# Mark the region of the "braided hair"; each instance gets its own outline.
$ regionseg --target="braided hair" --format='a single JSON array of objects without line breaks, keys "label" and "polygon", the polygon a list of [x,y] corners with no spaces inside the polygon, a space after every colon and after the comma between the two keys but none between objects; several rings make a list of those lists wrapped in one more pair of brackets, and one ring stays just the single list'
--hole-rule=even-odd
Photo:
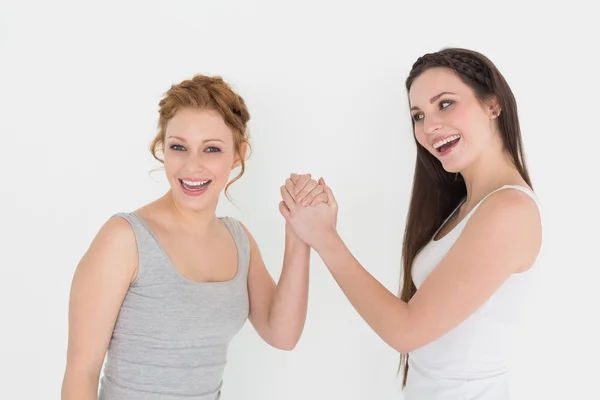
[{"label": "braided hair", "polygon": [[485,63],[474,57],[471,51],[460,49],[447,49],[434,53],[428,53],[418,58],[416,62],[413,64],[412,69],[406,82],[407,90],[410,89],[410,86],[416,77],[422,73],[426,69],[434,66],[450,68],[454,70],[460,75],[480,85],[490,91],[492,91],[493,83],[492,71]]}]

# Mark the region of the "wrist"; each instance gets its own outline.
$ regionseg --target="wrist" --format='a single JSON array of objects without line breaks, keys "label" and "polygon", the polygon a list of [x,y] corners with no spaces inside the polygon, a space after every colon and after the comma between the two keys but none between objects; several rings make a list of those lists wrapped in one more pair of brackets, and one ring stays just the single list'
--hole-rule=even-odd
[{"label": "wrist", "polygon": [[296,249],[296,248],[303,249],[308,249],[310,248],[295,232],[290,225],[286,221],[285,230],[285,238],[286,246],[292,246],[289,248]]},{"label": "wrist", "polygon": [[334,249],[338,244],[342,242],[341,238],[338,233],[336,229],[330,229],[324,232],[315,242],[313,248],[319,255],[323,256],[322,252],[323,253],[328,251],[326,250]]}]

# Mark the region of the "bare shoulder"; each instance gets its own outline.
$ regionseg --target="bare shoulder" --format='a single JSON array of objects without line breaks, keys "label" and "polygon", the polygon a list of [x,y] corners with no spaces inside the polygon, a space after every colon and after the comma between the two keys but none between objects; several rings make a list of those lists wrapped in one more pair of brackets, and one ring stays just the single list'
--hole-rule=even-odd
[{"label": "bare shoulder", "polygon": [[99,230],[77,268],[84,269],[93,269],[100,268],[109,273],[112,271],[120,276],[130,276],[132,282],[137,271],[138,258],[136,237],[131,224],[125,218],[114,216],[105,222]]},{"label": "bare shoulder", "polygon": [[475,212],[465,227],[464,234],[464,241],[478,245],[494,246],[505,249],[505,252],[514,254],[528,265],[536,257],[540,250],[542,239],[542,225],[540,212],[536,200],[529,194],[515,188],[507,188],[497,191],[486,198]]},{"label": "bare shoulder", "polygon": [[480,220],[491,221],[497,224],[518,222],[521,226],[535,221],[535,225],[541,225],[541,220],[538,205],[532,196],[519,189],[511,188],[504,188],[493,193],[484,200],[473,216],[472,220]]}]

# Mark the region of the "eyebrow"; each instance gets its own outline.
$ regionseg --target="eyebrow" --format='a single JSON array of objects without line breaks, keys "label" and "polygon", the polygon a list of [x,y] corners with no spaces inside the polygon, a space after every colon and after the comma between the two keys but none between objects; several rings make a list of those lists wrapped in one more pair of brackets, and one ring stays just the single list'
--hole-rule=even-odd
[{"label": "eyebrow", "polygon": [[[179,136],[171,135],[166,138],[168,139],[177,139],[183,142],[187,142],[185,138]],[[213,139],[206,139],[202,141],[203,143],[216,141],[224,143],[223,140],[215,138],[211,138]]]},{"label": "eyebrow", "polygon": [[[437,100],[442,96],[446,94],[456,95],[452,92],[442,92],[435,96],[434,96],[429,100],[430,104],[434,103]],[[420,107],[414,106],[409,110],[418,110],[419,108]]]}]

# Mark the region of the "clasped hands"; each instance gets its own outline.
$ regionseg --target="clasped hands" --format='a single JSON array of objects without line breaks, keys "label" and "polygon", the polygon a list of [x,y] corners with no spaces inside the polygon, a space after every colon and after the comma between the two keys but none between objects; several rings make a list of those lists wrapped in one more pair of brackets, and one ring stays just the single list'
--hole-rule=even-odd
[{"label": "clasped hands", "polygon": [[281,189],[282,200],[279,205],[280,211],[294,232],[300,239],[313,248],[324,242],[328,235],[335,234],[336,230],[338,206],[331,190],[322,178],[317,181],[311,178],[311,174],[291,174]]}]

